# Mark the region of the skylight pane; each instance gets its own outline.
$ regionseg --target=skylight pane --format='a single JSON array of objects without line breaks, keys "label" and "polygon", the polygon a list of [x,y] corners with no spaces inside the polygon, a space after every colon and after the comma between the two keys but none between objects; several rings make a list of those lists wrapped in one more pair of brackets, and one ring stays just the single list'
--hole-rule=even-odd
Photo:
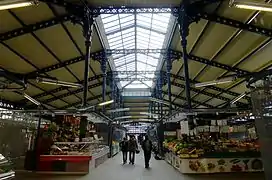
[{"label": "skylight pane", "polygon": [[118,20],[118,15],[109,16],[104,18],[102,17],[105,15],[101,15],[101,16],[103,20],[104,25],[105,24],[109,22],[111,22],[115,20]]},{"label": "skylight pane", "polygon": [[[127,14],[105,15],[101,16],[104,27],[107,37],[110,49],[162,49],[165,35],[168,31],[168,27],[169,21],[171,14],[159,13],[155,14],[151,13],[139,13],[137,14]],[[112,55],[113,61],[115,65],[117,71],[155,71],[161,56],[159,53],[150,53],[146,54],[136,53],[126,55],[124,54]],[[136,80],[132,81],[122,80],[120,82],[122,87],[127,86],[124,88],[148,88],[152,86],[153,80],[141,82]],[[155,74],[146,74],[140,75],[122,74],[122,77],[130,77],[141,78],[148,77],[153,79],[155,76]]]},{"label": "skylight pane", "polygon": [[131,21],[134,22],[134,15],[130,15],[128,16],[127,16],[123,18],[120,19],[121,24],[125,22]]}]

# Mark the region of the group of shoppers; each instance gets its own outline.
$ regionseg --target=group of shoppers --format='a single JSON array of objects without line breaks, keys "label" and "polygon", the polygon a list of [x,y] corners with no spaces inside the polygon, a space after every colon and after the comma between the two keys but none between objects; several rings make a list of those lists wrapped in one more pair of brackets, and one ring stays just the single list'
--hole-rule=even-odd
[{"label": "group of shoppers", "polygon": [[[135,154],[140,152],[138,146],[135,136],[130,136],[130,139],[124,138],[122,142],[120,142],[120,146],[123,156],[123,164],[126,164],[127,162],[127,156],[129,152],[129,164],[130,164],[134,165],[135,161]],[[145,164],[145,168],[149,168],[149,162],[151,158],[152,148],[152,143],[149,139],[147,135],[146,135],[144,140],[142,142],[141,146],[144,153]]]}]

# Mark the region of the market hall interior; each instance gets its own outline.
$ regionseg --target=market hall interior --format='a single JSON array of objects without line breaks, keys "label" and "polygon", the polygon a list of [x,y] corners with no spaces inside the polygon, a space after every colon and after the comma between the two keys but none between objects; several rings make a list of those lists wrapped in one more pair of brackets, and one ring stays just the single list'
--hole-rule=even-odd
[{"label": "market hall interior", "polygon": [[[254,2],[250,0],[129,0],[1,0],[0,5],[0,180],[41,178],[54,179],[122,179],[126,178],[143,179],[236,179],[240,178],[272,180],[271,132],[272,106],[272,62],[271,58],[272,46],[271,42],[272,32],[272,7],[270,0]],[[127,150],[137,152],[135,165],[127,164],[122,166],[122,151]],[[149,155],[152,151],[150,170],[142,155]],[[147,150],[143,153],[142,145]]]}]

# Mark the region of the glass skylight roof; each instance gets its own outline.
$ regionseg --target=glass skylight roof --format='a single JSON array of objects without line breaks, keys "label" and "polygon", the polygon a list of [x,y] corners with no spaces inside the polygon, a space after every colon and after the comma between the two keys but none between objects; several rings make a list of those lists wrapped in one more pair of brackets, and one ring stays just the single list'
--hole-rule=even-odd
[{"label": "glass skylight roof", "polygon": [[[162,49],[165,38],[167,32],[171,14],[169,13],[138,13],[136,14],[102,14],[101,16],[110,49]],[[112,57],[115,65],[116,71],[156,71],[160,58],[160,53],[149,53],[147,54],[135,53],[133,54],[113,54]],[[153,82],[152,79],[156,74],[151,74],[143,75],[136,73],[134,74],[119,74],[118,77],[126,79],[120,81],[122,87],[129,88],[150,88]],[[147,77],[150,78],[150,80],[143,81],[139,80]]]}]

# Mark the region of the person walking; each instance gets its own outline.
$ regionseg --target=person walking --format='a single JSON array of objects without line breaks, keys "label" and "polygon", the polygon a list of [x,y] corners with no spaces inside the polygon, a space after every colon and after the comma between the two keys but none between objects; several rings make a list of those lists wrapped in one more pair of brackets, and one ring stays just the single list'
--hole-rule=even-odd
[{"label": "person walking", "polygon": [[126,136],[125,138],[124,136],[123,141],[121,141],[119,145],[122,152],[123,158],[123,164],[126,164],[127,162],[128,147],[128,142]]},{"label": "person walking", "polygon": [[148,135],[146,135],[144,140],[142,144],[142,148],[144,152],[145,166],[145,168],[149,168],[149,162],[151,158],[152,150],[152,143],[149,139]]},{"label": "person walking", "polygon": [[137,149],[138,151],[138,145],[136,140],[134,136],[130,136],[130,140],[128,142],[129,160],[130,162],[128,163],[134,165],[135,159],[135,154]]}]

